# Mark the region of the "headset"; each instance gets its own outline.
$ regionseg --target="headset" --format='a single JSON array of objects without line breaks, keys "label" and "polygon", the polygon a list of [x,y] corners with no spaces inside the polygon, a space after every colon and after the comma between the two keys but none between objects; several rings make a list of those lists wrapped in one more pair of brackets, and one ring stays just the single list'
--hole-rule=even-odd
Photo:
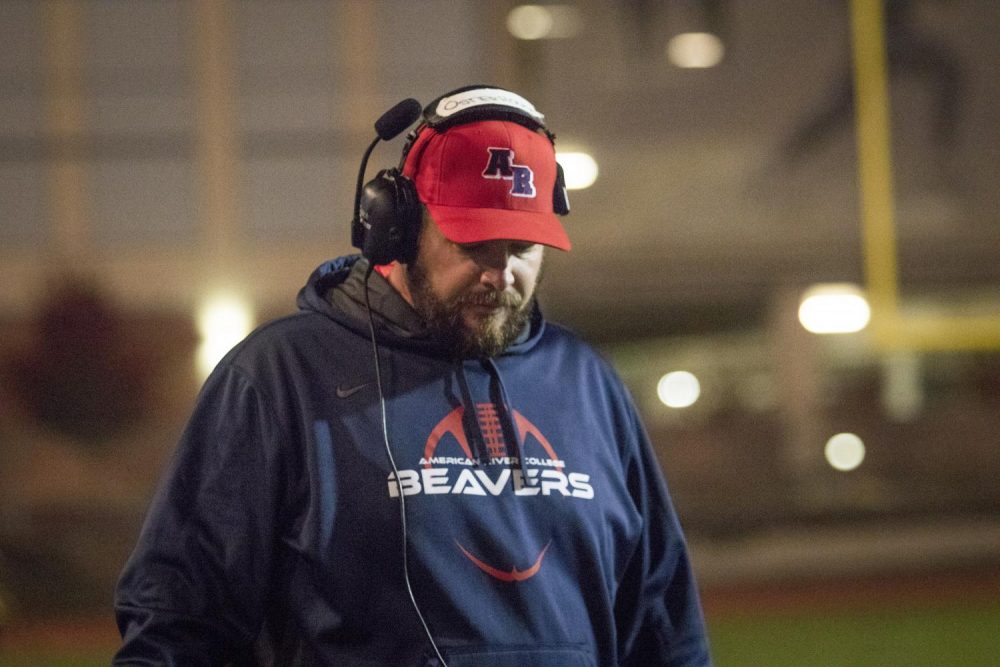
[{"label": "headset", "polygon": [[[545,127],[544,116],[518,94],[494,86],[473,85],[462,87],[440,96],[420,111],[419,103],[411,98],[400,102],[384,114],[375,125],[378,135],[364,156],[359,173],[351,235],[353,243],[372,264],[384,265],[396,261],[409,264],[416,256],[418,238],[422,220],[422,208],[414,182],[402,173],[405,164],[419,137],[426,132],[443,132],[454,126],[486,120],[499,120],[516,123],[544,134],[554,146],[556,136]],[[363,186],[364,174],[371,151],[380,139],[393,139],[422,115],[422,122],[408,135],[398,167],[380,170],[373,179]],[[557,162],[556,180],[553,190],[553,211],[559,215],[569,214],[569,202],[562,168]]]},{"label": "headset", "polygon": [[[352,243],[369,262],[364,281],[364,290],[384,446],[394,479],[400,478],[391,447],[377,336],[367,283],[375,266],[398,261],[409,264],[416,257],[419,233],[422,222],[422,207],[414,182],[403,173],[407,158],[424,132],[443,132],[456,125],[486,120],[500,120],[517,123],[544,134],[554,146],[556,137],[545,127],[543,115],[519,95],[493,86],[473,85],[460,88],[439,97],[422,110],[419,102],[411,98],[401,101],[383,114],[375,123],[376,136],[364,154],[358,174],[351,231]],[[408,135],[398,167],[381,170],[368,184],[363,184],[368,159],[379,140],[392,140],[421,117],[423,121]],[[416,599],[409,577],[407,517],[405,495],[401,489],[399,495],[403,577],[410,600],[431,647],[442,667],[448,667]],[[562,167],[557,163],[556,179],[553,191],[553,211],[561,216],[569,213],[569,204]]]}]

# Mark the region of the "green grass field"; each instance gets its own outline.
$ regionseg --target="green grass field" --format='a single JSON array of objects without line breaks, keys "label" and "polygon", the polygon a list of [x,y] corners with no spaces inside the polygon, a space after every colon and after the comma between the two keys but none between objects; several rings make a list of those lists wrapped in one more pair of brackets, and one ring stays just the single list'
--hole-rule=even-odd
[{"label": "green grass field", "polygon": [[754,617],[743,615],[710,621],[710,638],[717,667],[763,666],[768,667],[981,667],[1000,665],[1000,599],[991,606],[949,606],[857,612],[832,612],[764,613]]},{"label": "green grass field", "polygon": [[0,666],[7,667],[108,667],[111,660],[111,654],[106,651],[102,651],[97,654],[86,653],[67,655],[63,653],[57,654],[52,654],[45,652],[39,652],[8,654],[0,649]]},{"label": "green grass field", "polygon": [[[953,602],[944,605],[905,609],[823,612],[812,610],[769,612],[753,615],[743,612],[709,618],[710,637],[716,667],[983,667],[1000,665],[1000,599],[992,604],[978,602],[969,606],[961,606]],[[66,648],[64,637],[58,650],[27,646],[22,634],[18,647],[7,646],[0,634],[0,667],[84,667],[109,665],[114,649],[113,637],[103,630],[88,647]]]}]

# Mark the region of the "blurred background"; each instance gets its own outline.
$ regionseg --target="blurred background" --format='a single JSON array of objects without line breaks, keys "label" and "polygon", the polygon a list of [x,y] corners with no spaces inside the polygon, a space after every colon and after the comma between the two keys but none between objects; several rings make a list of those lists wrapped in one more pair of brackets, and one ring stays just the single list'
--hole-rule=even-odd
[{"label": "blurred background", "polygon": [[[615,362],[642,411],[688,534],[718,665],[989,665],[1000,655],[1000,136],[1000,5],[992,0],[586,0],[546,5],[448,0],[3,0],[0,14],[0,664],[103,664],[115,649],[112,589],[207,369],[254,325],[292,311],[296,292],[316,263],[347,252],[357,167],[379,115],[405,96],[425,102],[457,86],[483,82],[515,89],[545,113],[570,179],[572,253],[549,252],[541,305],[549,316],[580,332]],[[402,138],[376,149],[369,171],[397,163]]]}]

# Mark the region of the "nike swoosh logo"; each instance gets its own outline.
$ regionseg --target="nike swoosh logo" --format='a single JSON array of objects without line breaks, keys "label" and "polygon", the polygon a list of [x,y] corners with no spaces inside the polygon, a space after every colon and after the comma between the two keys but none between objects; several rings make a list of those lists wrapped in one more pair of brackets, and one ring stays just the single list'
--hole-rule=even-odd
[{"label": "nike swoosh logo", "polygon": [[338,398],[347,398],[353,395],[369,385],[367,382],[353,387],[348,387],[338,386],[336,389],[336,394]]},{"label": "nike swoosh logo", "polygon": [[457,545],[464,555],[485,573],[501,581],[508,582],[520,582],[529,579],[537,574],[541,567],[543,559],[551,543],[551,541],[542,549],[532,566],[524,570],[519,570],[513,566],[510,571],[504,571],[492,566],[477,558],[456,541]]}]

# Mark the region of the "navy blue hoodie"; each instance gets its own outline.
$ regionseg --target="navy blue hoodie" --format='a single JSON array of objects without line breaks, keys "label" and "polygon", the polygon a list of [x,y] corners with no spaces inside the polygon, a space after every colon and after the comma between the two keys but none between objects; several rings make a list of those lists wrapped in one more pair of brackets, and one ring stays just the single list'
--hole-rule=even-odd
[{"label": "navy blue hoodie", "polygon": [[450,666],[705,665],[709,660],[703,622],[683,536],[646,435],[624,387],[605,361],[568,331],[544,321],[536,307],[525,333],[504,353],[492,359],[453,360],[422,328],[419,317],[377,272],[368,281],[378,340],[388,440],[400,475],[394,475],[388,459],[363,290],[366,262],[354,256],[327,262],[315,271],[299,295],[300,312],[262,326],[229,353],[207,381],[116,590],[116,615],[124,639],[115,664],[438,665],[410,599],[404,577],[400,492],[406,504],[406,544],[412,590],[436,643]]}]

